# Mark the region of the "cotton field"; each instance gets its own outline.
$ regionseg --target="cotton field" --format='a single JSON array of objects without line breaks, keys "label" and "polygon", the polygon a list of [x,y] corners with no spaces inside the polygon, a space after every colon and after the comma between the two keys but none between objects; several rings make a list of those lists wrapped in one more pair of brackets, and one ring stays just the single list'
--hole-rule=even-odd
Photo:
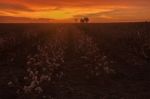
[{"label": "cotton field", "polygon": [[140,99],[145,97],[149,97],[150,89],[149,91],[150,57],[150,44],[149,46],[150,39],[149,30],[147,27],[150,25],[146,24],[145,28],[135,28],[138,26],[145,26],[141,23],[138,23],[130,25],[128,23],[124,24],[48,24],[28,25],[32,27],[25,28],[27,27],[24,25],[20,25],[20,29],[16,30],[17,25],[11,27],[11,31],[5,29],[0,31],[0,88],[0,98],[5,99]]}]

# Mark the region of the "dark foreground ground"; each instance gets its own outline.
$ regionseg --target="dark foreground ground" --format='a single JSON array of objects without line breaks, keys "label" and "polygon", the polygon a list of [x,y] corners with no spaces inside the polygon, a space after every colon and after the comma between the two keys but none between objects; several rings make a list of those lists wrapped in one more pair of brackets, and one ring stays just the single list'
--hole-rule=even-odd
[{"label": "dark foreground ground", "polygon": [[150,97],[150,23],[127,23],[105,24],[0,24],[0,99],[149,99]]}]

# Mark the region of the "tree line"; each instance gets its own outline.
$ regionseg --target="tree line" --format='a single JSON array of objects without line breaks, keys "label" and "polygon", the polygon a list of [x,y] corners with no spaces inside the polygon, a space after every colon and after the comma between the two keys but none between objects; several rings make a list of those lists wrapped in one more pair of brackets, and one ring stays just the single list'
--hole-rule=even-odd
[{"label": "tree line", "polygon": [[83,17],[79,19],[75,19],[75,22],[86,23],[87,23],[91,20],[87,17]]}]

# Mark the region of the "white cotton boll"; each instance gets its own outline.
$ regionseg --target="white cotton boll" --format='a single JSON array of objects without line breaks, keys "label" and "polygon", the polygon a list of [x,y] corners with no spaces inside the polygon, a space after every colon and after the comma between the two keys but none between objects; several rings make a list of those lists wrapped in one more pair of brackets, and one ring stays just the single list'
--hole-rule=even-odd
[{"label": "white cotton boll", "polygon": [[51,63],[49,59],[47,57],[46,62],[46,63],[51,65]]},{"label": "white cotton boll", "polygon": [[104,60],[108,57],[106,56],[104,56],[103,55],[102,60]]},{"label": "white cotton boll", "polygon": [[35,90],[36,92],[41,93],[43,92],[43,89],[40,87],[36,87]]},{"label": "white cotton boll", "polygon": [[65,63],[64,62],[64,59],[62,58],[61,57],[61,62]]},{"label": "white cotton boll", "polygon": [[35,61],[35,59],[31,57],[30,60],[31,62]]},{"label": "white cotton boll", "polygon": [[10,61],[13,62],[14,60],[14,58],[11,58]]},{"label": "white cotton boll", "polygon": [[44,99],[48,97],[44,95],[43,97],[42,95],[43,99]]},{"label": "white cotton boll", "polygon": [[95,75],[98,76],[101,74],[97,72],[96,73]]},{"label": "white cotton boll", "polygon": [[40,81],[36,81],[36,84],[39,85],[40,83]]},{"label": "white cotton boll", "polygon": [[38,80],[38,76],[33,76],[33,80],[37,81]]},{"label": "white cotton boll", "polygon": [[38,62],[37,62],[33,65],[38,66],[42,63]]},{"label": "white cotton boll", "polygon": [[96,65],[95,70],[98,70],[100,68],[97,66]]},{"label": "white cotton boll", "polygon": [[32,77],[34,75],[33,71],[30,70],[29,72],[29,76]]},{"label": "white cotton boll", "polygon": [[90,72],[93,74],[96,72],[92,70]]},{"label": "white cotton boll", "polygon": [[31,92],[31,90],[28,86],[24,86],[23,90],[24,90],[25,93],[27,93]]},{"label": "white cotton boll", "polygon": [[27,59],[30,59],[30,55],[29,56],[28,54]]},{"label": "white cotton boll", "polygon": [[24,86],[23,90],[26,91],[27,87],[28,86]]},{"label": "white cotton boll", "polygon": [[59,78],[63,77],[64,73],[62,72],[60,72],[59,77]]},{"label": "white cotton boll", "polygon": [[100,63],[97,65],[102,66],[102,64]]},{"label": "white cotton boll", "polygon": [[51,96],[48,96],[48,99],[55,99]]},{"label": "white cotton boll", "polygon": [[88,57],[86,56],[81,56],[81,59],[88,59]]},{"label": "white cotton boll", "polygon": [[28,77],[24,77],[24,80],[28,80]]},{"label": "white cotton boll", "polygon": [[8,86],[10,86],[14,84],[12,83],[14,82],[10,81],[8,82]]},{"label": "white cotton boll", "polygon": [[114,63],[114,61],[110,61],[110,63]]},{"label": "white cotton boll", "polygon": [[104,67],[104,71],[107,73],[110,73],[110,71],[109,67]]},{"label": "white cotton boll", "polygon": [[48,76],[46,75],[42,75],[40,78],[40,82],[41,82],[48,79]]},{"label": "white cotton boll", "polygon": [[49,75],[48,80],[49,81],[51,81],[51,77]]},{"label": "white cotton boll", "polygon": [[89,67],[91,65],[88,64],[86,64],[82,66],[86,67]]},{"label": "white cotton boll", "polygon": [[115,70],[113,69],[108,70],[110,71],[110,72],[115,74]]},{"label": "white cotton boll", "polygon": [[46,68],[43,67],[42,70],[45,71],[46,71]]},{"label": "white cotton boll", "polygon": [[56,62],[56,58],[53,58],[52,61],[55,62]]},{"label": "white cotton boll", "polygon": [[39,71],[36,70],[35,73],[37,76],[39,73]]},{"label": "white cotton boll", "polygon": [[17,94],[21,94],[19,93],[21,92],[18,88],[16,92]]},{"label": "white cotton boll", "polygon": [[32,64],[31,63],[30,59],[29,62],[28,60],[26,64],[28,65]]},{"label": "white cotton boll", "polygon": [[31,89],[35,87],[36,86],[35,81],[32,81],[29,87]]},{"label": "white cotton boll", "polygon": [[107,66],[108,65],[108,61],[105,61],[104,64],[104,66]]},{"label": "white cotton boll", "polygon": [[30,72],[31,70],[31,68],[27,68],[27,72]]},{"label": "white cotton boll", "polygon": [[58,67],[61,65],[57,63],[56,64],[55,62],[55,66]]}]

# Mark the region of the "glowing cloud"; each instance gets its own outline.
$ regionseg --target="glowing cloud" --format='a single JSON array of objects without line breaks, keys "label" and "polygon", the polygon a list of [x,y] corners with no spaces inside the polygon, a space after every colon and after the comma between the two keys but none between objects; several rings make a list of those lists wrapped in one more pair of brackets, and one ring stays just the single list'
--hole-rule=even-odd
[{"label": "glowing cloud", "polygon": [[3,0],[5,1],[0,1],[0,16],[4,16],[3,17],[7,16],[11,18],[18,17],[23,17],[27,19],[42,19],[40,18],[49,19],[53,19],[59,21],[59,20],[69,22],[69,20],[73,20],[75,18],[79,18],[83,16],[87,16],[91,18],[92,20],[92,22],[107,22],[132,21],[141,21],[150,20],[150,16],[149,11],[150,13],[150,6],[149,8],[150,1],[148,0],[143,1],[141,0],[115,0],[68,0],[42,0]]}]

